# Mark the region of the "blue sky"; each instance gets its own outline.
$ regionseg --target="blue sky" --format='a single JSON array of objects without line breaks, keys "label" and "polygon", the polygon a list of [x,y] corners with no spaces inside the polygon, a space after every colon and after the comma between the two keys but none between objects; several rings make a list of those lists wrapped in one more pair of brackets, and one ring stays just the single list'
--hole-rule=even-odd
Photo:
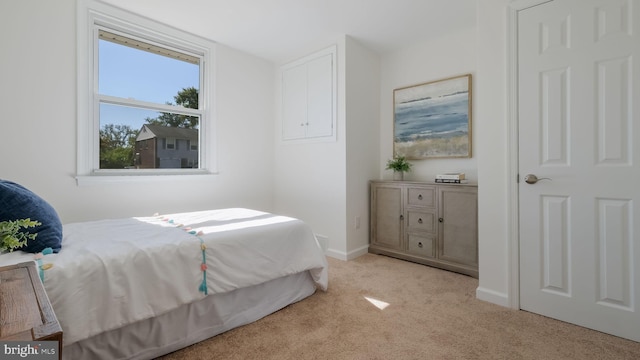
[{"label": "blue sky", "polygon": [[[182,88],[193,87],[199,89],[199,66],[197,65],[117,44],[108,41],[100,40],[99,51],[99,93],[114,96],[154,102],[162,104],[168,102],[175,103],[174,97]],[[138,130],[145,122],[146,117],[156,117],[158,113],[154,112],[112,105],[102,105],[100,116],[101,126],[105,124],[126,124]]]}]

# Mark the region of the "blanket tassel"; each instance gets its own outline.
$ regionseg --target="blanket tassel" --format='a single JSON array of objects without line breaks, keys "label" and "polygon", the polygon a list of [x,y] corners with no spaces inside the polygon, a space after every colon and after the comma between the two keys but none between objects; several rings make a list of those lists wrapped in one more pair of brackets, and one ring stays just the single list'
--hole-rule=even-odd
[{"label": "blanket tassel", "polygon": [[198,237],[201,243],[202,259],[201,269],[203,273],[203,280],[199,288],[199,291],[204,293],[206,295],[208,294],[208,290],[206,280],[206,273],[207,269],[206,260],[206,245],[205,245],[203,240],[199,237]]},{"label": "blanket tassel", "polygon": [[206,258],[206,246],[204,242],[200,236],[202,235],[202,232],[197,232],[189,227],[186,227],[182,224],[175,224],[174,219],[164,218],[163,216],[162,220],[178,227],[197,237],[200,241],[201,245],[202,257],[202,262],[200,267],[203,274],[203,280],[199,287],[199,291],[207,295],[208,293],[208,289],[206,281],[206,273],[207,269]]}]

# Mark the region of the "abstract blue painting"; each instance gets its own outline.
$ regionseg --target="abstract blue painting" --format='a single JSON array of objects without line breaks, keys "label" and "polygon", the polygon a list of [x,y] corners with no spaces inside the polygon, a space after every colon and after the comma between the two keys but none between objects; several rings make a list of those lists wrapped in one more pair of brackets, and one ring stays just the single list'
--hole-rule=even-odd
[{"label": "abstract blue painting", "polygon": [[471,157],[471,74],[450,78],[397,89],[394,90],[394,156],[402,155],[409,159],[443,158],[458,157]]}]

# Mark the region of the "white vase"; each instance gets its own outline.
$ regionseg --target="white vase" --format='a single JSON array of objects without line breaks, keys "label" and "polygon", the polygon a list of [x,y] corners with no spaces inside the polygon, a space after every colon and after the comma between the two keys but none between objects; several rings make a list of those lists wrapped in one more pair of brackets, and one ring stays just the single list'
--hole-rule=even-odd
[{"label": "white vase", "polygon": [[402,181],[404,178],[404,172],[400,171],[394,171],[393,174],[393,180],[400,181]]}]

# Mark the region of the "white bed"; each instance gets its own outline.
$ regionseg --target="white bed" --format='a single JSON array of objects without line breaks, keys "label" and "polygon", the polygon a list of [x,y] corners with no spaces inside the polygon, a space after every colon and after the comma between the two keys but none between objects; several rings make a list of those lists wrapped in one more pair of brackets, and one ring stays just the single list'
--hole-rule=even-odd
[{"label": "white bed", "polygon": [[[39,261],[53,266],[42,272],[44,286],[64,332],[63,359],[150,359],[176,350],[231,329],[257,320],[292,303],[308,297],[318,289],[326,290],[328,285],[327,262],[309,226],[297,219],[253,210],[239,208],[133,218],[64,224],[62,249],[59,253],[46,255]],[[7,265],[33,259],[33,254],[15,252],[0,255],[0,265]]]}]

